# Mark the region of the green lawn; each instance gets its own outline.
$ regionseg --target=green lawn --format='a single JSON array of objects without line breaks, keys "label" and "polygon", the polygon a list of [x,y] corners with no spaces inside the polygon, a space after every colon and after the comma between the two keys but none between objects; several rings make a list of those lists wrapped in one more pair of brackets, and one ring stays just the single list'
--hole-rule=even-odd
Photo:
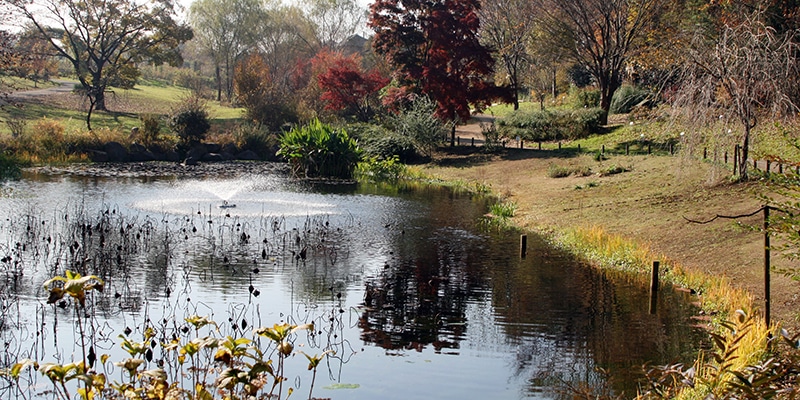
[{"label": "green lawn", "polygon": [[[165,116],[183,99],[191,95],[191,90],[174,86],[166,86],[162,84],[146,82],[128,90],[114,88],[107,96],[107,105],[111,112],[93,112],[92,117],[92,128],[106,127],[126,130],[139,125],[139,115],[147,113]],[[6,106],[0,109],[0,119],[4,122],[13,118],[25,120],[29,127],[35,125],[37,121],[46,118],[56,120],[63,124],[66,130],[85,130],[85,102],[76,96],[69,98],[65,97],[54,102],[46,104],[26,103],[21,107]],[[241,119],[244,109],[225,106],[210,100],[207,105],[213,126],[228,125]],[[14,80],[16,87],[34,88],[31,84],[25,85],[23,80]],[[0,127],[0,134],[10,134],[8,124],[2,123]]]}]

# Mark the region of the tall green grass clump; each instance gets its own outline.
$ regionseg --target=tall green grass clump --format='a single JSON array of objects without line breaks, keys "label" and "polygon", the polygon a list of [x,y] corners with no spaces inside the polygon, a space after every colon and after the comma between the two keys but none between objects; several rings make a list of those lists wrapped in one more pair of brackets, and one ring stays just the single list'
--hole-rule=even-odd
[{"label": "tall green grass clump", "polygon": [[630,85],[622,85],[614,94],[610,107],[610,114],[623,114],[630,113],[635,106],[645,103],[651,98],[652,94],[650,91],[642,88]]},{"label": "tall green grass clump", "polygon": [[349,179],[353,177],[354,170],[361,157],[362,152],[357,142],[350,137],[344,129],[336,129],[315,119],[304,126],[294,128],[280,137],[280,148],[276,154],[287,159],[295,176],[310,178],[322,177],[329,178]]}]

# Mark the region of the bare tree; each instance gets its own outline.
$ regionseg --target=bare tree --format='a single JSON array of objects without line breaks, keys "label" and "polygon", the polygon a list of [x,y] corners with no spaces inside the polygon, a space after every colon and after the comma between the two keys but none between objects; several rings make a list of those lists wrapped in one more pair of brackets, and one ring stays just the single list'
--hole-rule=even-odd
[{"label": "bare tree", "polygon": [[505,85],[507,83],[513,97],[513,106],[516,111],[519,107],[519,93],[523,85],[523,78],[530,62],[527,44],[534,28],[534,12],[529,1],[523,0],[490,0],[483,2],[478,14],[481,21],[481,40],[492,49],[499,65],[497,72],[503,75],[499,78]]},{"label": "bare tree", "polygon": [[653,22],[658,14],[662,0],[539,0],[540,10],[538,14],[542,15],[542,25],[562,48],[562,50],[577,63],[586,67],[594,78],[601,92],[600,106],[605,112],[605,118],[601,123],[605,123],[614,92],[621,86],[627,61],[636,47],[637,40],[641,38],[646,26]]},{"label": "bare tree", "polygon": [[681,89],[675,104],[675,110],[689,114],[690,119],[708,124],[716,118],[736,121],[743,128],[741,133],[731,133],[740,145],[738,172],[740,180],[747,179],[749,150],[752,132],[761,117],[768,116],[776,117],[799,111],[792,98],[796,95],[795,83],[798,72],[797,58],[798,46],[792,40],[791,34],[778,34],[761,19],[761,12],[756,12],[737,23],[722,26],[718,32],[703,30],[697,32],[687,51],[689,60],[683,73]]},{"label": "bare tree", "polygon": [[259,29],[266,24],[267,14],[260,1],[256,0],[196,0],[191,4],[189,16],[196,38],[212,59],[215,65],[215,77],[217,85],[217,100],[221,101],[223,91],[230,101],[233,91],[233,73],[235,65],[243,53],[255,46],[260,34]]},{"label": "bare tree", "polygon": [[303,0],[306,11],[306,17],[309,21],[313,30],[313,37],[306,38],[307,42],[315,47],[315,52],[326,47],[334,50],[347,39],[364,27],[366,16],[366,10],[360,6],[355,0]]}]

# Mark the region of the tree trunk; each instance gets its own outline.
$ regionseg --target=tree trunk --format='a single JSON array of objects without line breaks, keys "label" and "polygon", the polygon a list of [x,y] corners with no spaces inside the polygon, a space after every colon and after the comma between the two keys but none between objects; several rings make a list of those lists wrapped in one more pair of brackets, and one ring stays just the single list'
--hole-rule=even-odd
[{"label": "tree trunk", "polygon": [[557,70],[554,66],[552,72],[551,92],[554,102],[558,94],[557,91]]},{"label": "tree trunk", "polygon": [[[105,102],[105,92],[104,88],[94,87],[91,89],[94,93],[90,96],[94,99],[93,104],[95,110],[104,111],[108,111]],[[90,107],[90,114],[91,112],[91,105]],[[91,98],[89,102],[92,102]]]},{"label": "tree trunk", "polygon": [[750,128],[750,124],[745,124],[745,132],[741,149],[741,159],[739,165],[739,181],[746,181],[748,176],[747,171],[748,167],[749,143]]},{"label": "tree trunk", "polygon": [[221,73],[221,69],[218,63],[215,68],[215,76],[217,84],[217,102],[221,101],[222,86]]},{"label": "tree trunk", "polygon": [[455,141],[456,127],[457,123],[455,120],[452,125],[451,134],[450,146],[453,147],[455,146]]}]

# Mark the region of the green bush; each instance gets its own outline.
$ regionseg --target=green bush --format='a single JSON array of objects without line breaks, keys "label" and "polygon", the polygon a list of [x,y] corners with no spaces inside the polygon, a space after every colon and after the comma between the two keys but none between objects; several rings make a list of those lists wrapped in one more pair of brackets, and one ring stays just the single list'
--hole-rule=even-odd
[{"label": "green bush", "polygon": [[386,181],[395,182],[406,174],[407,168],[404,164],[400,162],[399,157],[395,156],[387,159],[380,159],[377,157],[370,157],[357,164],[356,173],[359,178],[374,181]]},{"label": "green bush", "polygon": [[600,125],[600,121],[603,114],[600,108],[589,108],[588,109],[566,110],[518,110],[513,112],[506,117],[498,120],[499,131],[504,137],[514,138],[518,136],[523,140],[540,141],[568,139],[572,140],[586,137],[592,133],[597,132]]},{"label": "green bush", "polygon": [[348,125],[348,133],[354,138],[358,140],[359,144],[367,158],[376,157],[381,160],[388,160],[396,156],[400,162],[406,163],[418,159],[420,156],[416,149],[414,142],[410,137],[405,136],[398,132],[389,130],[379,125],[360,123]]},{"label": "green bush", "polygon": [[243,124],[236,127],[233,133],[236,146],[241,150],[251,150],[263,158],[268,159],[275,155],[279,146],[278,140],[275,134],[271,133],[267,128],[261,125],[253,124]]},{"label": "green bush", "polygon": [[9,155],[4,152],[0,152],[0,181],[11,179],[18,179],[21,175],[21,168],[19,160]]},{"label": "green bush", "polygon": [[610,114],[625,114],[630,112],[634,107],[647,101],[651,97],[651,93],[644,89],[629,85],[624,85],[615,92],[610,107]]},{"label": "green bush", "polygon": [[290,131],[283,134],[280,139],[280,147],[277,154],[288,159],[294,175],[304,177],[327,177],[349,179],[353,177],[353,172],[360,159],[362,152],[356,141],[351,138],[344,129],[336,129],[315,119],[305,126],[294,128]]},{"label": "green bush", "polygon": [[210,128],[209,116],[207,110],[206,105],[204,100],[197,96],[191,96],[181,101],[172,111],[167,123],[170,130],[178,136],[182,143],[202,142]]},{"label": "green bush", "polygon": [[600,103],[601,95],[600,91],[595,89],[590,90],[588,89],[580,89],[573,87],[570,91],[570,96],[572,100],[572,103],[575,108],[588,108],[599,107]]},{"label": "green bush", "polygon": [[452,126],[438,118],[434,115],[436,111],[436,103],[427,97],[418,97],[412,103],[408,109],[393,118],[390,122],[391,128],[401,135],[411,138],[418,152],[427,157],[430,157],[438,144],[446,137]]}]

